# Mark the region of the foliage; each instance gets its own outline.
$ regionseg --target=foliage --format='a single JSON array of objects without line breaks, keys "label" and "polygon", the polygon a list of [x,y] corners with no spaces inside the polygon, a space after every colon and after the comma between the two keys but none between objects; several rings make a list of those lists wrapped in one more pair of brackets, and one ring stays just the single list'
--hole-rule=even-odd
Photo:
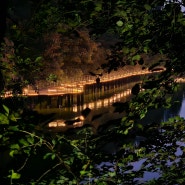
[{"label": "foliage", "polygon": [[[18,119],[18,117],[14,117],[6,106],[3,105],[3,111],[0,116],[1,120],[1,147],[2,149],[1,154],[3,157],[6,153],[5,159],[8,164],[13,162],[13,166],[8,169],[5,168],[5,175],[1,180],[7,183],[9,178],[10,184],[16,184],[19,178],[20,182],[26,178],[26,180],[31,182],[33,177],[28,170],[26,175],[25,171],[29,166],[38,156],[41,160],[46,160],[48,164],[51,158],[52,166],[48,165],[44,173],[42,168],[42,172],[38,178],[32,182],[38,183],[49,173],[54,172],[57,168],[61,169],[60,173],[65,174],[66,179],[62,179],[58,180],[61,184],[72,177],[72,182],[78,184],[78,171],[72,170],[74,163],[78,161],[79,165],[81,162],[85,163],[88,159],[78,148],[78,147],[68,140],[67,140],[62,136],[56,135],[55,137],[51,135],[51,136],[46,137],[34,129],[35,126],[27,121],[27,125],[24,124],[24,119]],[[61,150],[57,147],[65,147],[66,151]],[[11,173],[8,176],[8,170]],[[45,162],[43,161],[43,166]]]},{"label": "foliage", "polygon": [[45,47],[43,54],[44,65],[42,74],[45,74],[46,77],[48,74],[53,73],[58,76],[58,80],[62,82],[67,76],[69,80],[70,79],[74,79],[88,73],[89,70],[96,70],[105,59],[106,57],[106,49],[100,48],[98,44],[90,38],[89,31],[86,29],[79,29],[72,33],[67,35],[55,32],[49,33],[44,35],[44,39]]},{"label": "foliage", "polygon": [[[165,64],[166,71],[163,76],[170,74],[173,69],[173,74],[177,74],[179,75],[184,72],[180,70],[180,66],[184,65],[183,61],[184,50],[181,48],[184,48],[184,34],[182,30],[184,29],[184,17],[183,13],[180,8],[180,4],[172,2],[170,2],[164,6],[160,6],[158,9],[158,4],[163,1],[153,1],[150,5],[143,1],[140,3],[133,1],[129,3],[125,1],[118,1],[117,6],[113,15],[116,21],[117,28],[117,32],[119,33],[122,40],[115,48],[113,55],[110,56],[109,61],[109,68],[112,69],[132,63],[136,61],[140,61],[142,59],[142,54],[145,53],[154,55],[160,53],[166,56],[167,60]],[[176,43],[179,38],[179,44]],[[173,63],[175,67],[174,69]]]},{"label": "foliage", "polygon": [[2,68],[1,71],[3,75],[4,85],[4,89],[8,90],[12,90],[13,92],[21,94],[22,90],[22,88],[28,84],[34,84],[37,79],[38,79],[40,72],[39,73],[41,66],[42,68],[42,57],[40,56],[35,58],[33,57],[26,57],[21,55],[21,47],[19,48],[14,48],[16,47],[12,41],[11,42],[8,38],[4,38],[5,41],[1,49],[1,57],[0,59]]},{"label": "foliage", "polygon": [[[142,65],[144,70],[146,67],[150,70],[154,69],[157,65],[159,67],[163,66],[165,70],[159,75],[153,76],[153,78],[145,81],[137,86],[134,86],[133,91],[137,94],[139,93],[138,100],[134,99],[135,104],[141,103],[140,108],[145,104],[144,113],[140,113],[143,117],[145,112],[147,112],[148,106],[158,107],[160,103],[164,104],[166,94],[172,93],[175,85],[173,83],[175,78],[184,74],[183,65],[184,67],[184,40],[185,36],[183,31],[184,27],[184,15],[180,7],[184,5],[177,2],[170,2],[165,4],[163,1],[156,1],[148,2],[142,1],[139,3],[136,1],[130,1],[129,3],[125,1],[117,1],[113,16],[115,23],[115,31],[119,34],[122,39],[112,50],[112,54],[108,56],[108,63],[102,66],[104,68],[108,68],[108,72],[115,70],[126,65]],[[160,59],[153,64],[153,63],[146,64],[144,55],[156,55],[160,53],[162,56],[166,56],[162,60]],[[145,88],[145,92],[138,93]],[[163,96],[159,93],[162,89]],[[179,44],[176,42],[179,38]],[[146,95],[149,93],[151,96]],[[146,102],[152,102],[149,104]]]},{"label": "foliage", "polygon": [[[57,61],[64,58],[58,53],[67,51],[61,51],[60,35],[79,39],[78,43],[70,48],[70,43],[74,43],[73,39],[65,46],[74,55],[74,50],[79,51],[79,45],[83,47],[84,53],[77,52],[83,57],[74,59],[81,62],[92,62],[92,54],[96,52],[97,46],[89,38],[97,39],[103,34],[108,32],[119,36],[120,42],[113,47],[107,58],[108,63],[101,66],[109,72],[128,65],[139,65],[150,70],[160,67],[165,70],[160,74],[156,73],[152,78],[144,79],[142,83],[136,84],[132,90],[134,97],[125,109],[127,114],[122,120],[121,124],[113,130],[108,131],[100,136],[94,136],[91,129],[85,127],[71,134],[55,134],[41,131],[38,125],[37,115],[31,115],[26,112],[13,112],[1,103],[0,112],[0,148],[2,148],[0,155],[6,156],[7,168],[3,168],[2,182],[12,184],[60,184],[108,184],[119,184],[123,183],[130,184],[136,183],[136,178],[141,177],[146,170],[163,172],[159,179],[147,184],[167,183],[169,184],[184,183],[183,162],[183,153],[180,160],[176,154],[177,147],[184,151],[184,145],[180,146],[178,142],[184,142],[184,120],[178,117],[169,120],[169,122],[146,129],[143,125],[136,123],[142,119],[151,108],[169,107],[171,99],[167,96],[176,89],[175,78],[184,75],[185,41],[185,18],[180,6],[184,6],[184,2],[172,1],[168,2],[159,0],[151,1],[102,0],[60,1],[61,0],[38,1],[28,0],[23,3],[30,4],[31,15],[25,18],[19,14],[13,16],[9,13],[10,20],[6,25],[9,29],[1,49],[1,63],[0,68],[6,87],[12,89],[16,93],[20,94],[23,86],[29,83],[35,83],[44,64],[40,55],[44,51],[50,51],[44,56]],[[149,140],[142,146],[129,145],[124,143],[126,136],[136,135],[138,130]],[[116,155],[111,155],[100,150],[103,146],[113,140],[119,141],[121,149]],[[143,158],[146,159],[142,168],[136,172],[131,171],[132,163]],[[43,43],[44,36],[53,35],[50,33],[55,33],[51,47],[46,49]],[[113,166],[103,170],[96,165],[104,160],[112,162]],[[153,63],[146,63],[145,58],[156,55],[159,54],[163,57]],[[48,81],[56,81],[58,76],[49,72]],[[9,6],[10,12],[18,7],[12,1]],[[31,170],[31,165],[36,164],[42,161],[42,168],[35,166]],[[81,30],[88,29],[89,35]],[[61,68],[63,64],[61,61],[57,63]],[[93,43],[93,47],[89,49],[89,43]],[[175,172],[179,166],[179,174]],[[15,79],[12,84],[12,78]]]},{"label": "foliage", "polygon": [[[1,131],[0,135],[1,143],[1,150],[2,160],[6,159],[9,167],[6,169],[4,166],[2,173],[1,182],[8,184],[38,184],[81,184],[122,184],[124,178],[124,183],[129,184],[136,183],[143,175],[145,171],[154,172],[158,173],[159,178],[145,183],[147,184],[170,183],[185,182],[183,170],[184,130],[185,127],[183,118],[176,117],[172,118],[168,121],[152,127],[144,127],[142,133],[145,139],[137,144],[138,140],[131,140],[135,145],[127,141],[125,137],[121,134],[116,134],[109,132],[104,135],[95,137],[92,133],[91,127],[77,130],[69,135],[61,134],[43,133],[37,125],[32,125],[33,121],[32,116],[27,113],[26,120],[23,115],[12,113],[7,107],[3,105],[1,111]],[[103,151],[103,146],[112,141],[119,142],[120,149],[116,154],[112,155]],[[142,165],[136,172],[134,169],[134,162],[144,160]],[[103,161],[107,161],[107,166],[100,166],[96,166]],[[177,165],[181,170],[177,174]],[[27,119],[27,124],[24,123]]]},{"label": "foliage", "polygon": [[57,80],[57,76],[54,74],[49,74],[48,78],[46,79],[47,81],[56,82]]}]

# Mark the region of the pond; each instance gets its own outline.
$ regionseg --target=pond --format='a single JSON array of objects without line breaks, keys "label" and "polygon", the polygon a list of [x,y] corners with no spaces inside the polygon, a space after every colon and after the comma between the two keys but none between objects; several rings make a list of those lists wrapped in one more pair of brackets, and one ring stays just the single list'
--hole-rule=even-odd
[{"label": "pond", "polygon": [[[136,136],[134,142],[134,151],[135,155],[138,151],[144,154],[145,158],[139,157],[135,157],[139,159],[132,158],[130,162],[124,167],[119,167],[125,183],[130,184],[143,184],[151,180],[155,179],[159,179],[162,175],[165,168],[169,169],[172,168],[180,168],[180,164],[181,164],[184,158],[185,145],[184,130],[169,128],[172,130],[166,130],[162,128],[159,128],[159,132],[152,132],[144,137],[142,136]],[[144,124],[150,124],[155,123],[166,122],[174,117],[179,116],[185,119],[185,84],[180,84],[179,91],[173,95],[173,104],[171,108],[167,109],[163,109],[153,110],[149,111],[145,118],[139,121]],[[115,161],[104,161],[97,165],[97,169],[101,171],[107,168],[109,172],[113,172],[116,163],[116,159]],[[140,146],[143,140],[144,146],[147,151],[142,151],[142,145]],[[131,146],[131,153],[130,157],[133,155],[132,148]],[[110,148],[116,148],[112,147],[110,144]],[[128,166],[129,170],[126,170]],[[124,158],[124,153],[122,157]]]},{"label": "pond", "polygon": [[[37,111],[41,113],[49,114],[50,113],[55,113],[55,118],[58,119],[70,119],[80,115],[82,110],[83,110],[88,107],[89,108],[94,110],[98,110],[102,108],[103,107],[107,108],[112,106],[113,103],[118,102],[124,102],[129,101],[132,97],[131,93],[131,89],[135,83],[140,81],[134,81],[136,82],[131,82],[126,85],[125,84],[115,89],[110,90],[107,92],[100,93],[98,91],[92,95],[93,94],[87,94],[83,95],[83,103],[79,105],[75,102],[74,97],[72,103],[71,101],[72,106],[66,106],[58,107],[58,101],[59,101],[61,97],[60,96],[48,97],[33,97],[31,101],[34,102],[34,106]],[[178,115],[181,117],[185,118],[185,84],[180,84],[180,85],[179,89],[177,93],[173,95],[173,104],[171,108],[167,109],[162,108],[155,110],[153,110],[149,111],[145,118],[139,121],[142,123],[147,124],[155,123],[153,122],[159,123],[162,121],[166,121],[171,117],[177,116]],[[49,101],[50,106],[46,105],[46,101],[48,103]],[[44,105],[45,103],[45,107],[41,107]],[[28,102],[30,103],[30,99]]]},{"label": "pond", "polygon": [[[119,167],[119,171],[127,183],[128,184],[142,184],[150,180],[160,178],[162,175],[162,169],[161,160],[167,168],[177,164],[181,161],[185,147],[185,141],[183,137],[179,139],[179,133],[175,133],[174,134],[175,130],[171,136],[165,135],[165,130],[161,130],[161,132],[150,136],[143,136],[145,137],[139,135],[134,138],[133,139],[134,152],[138,155],[136,160],[132,159],[132,162],[130,162],[123,167]],[[178,116],[185,118],[185,84],[181,84],[177,93],[173,95],[173,104],[171,108],[167,109],[161,108],[157,110],[150,110],[144,119],[140,120],[140,123],[146,124],[150,124],[164,122],[168,121],[170,117],[171,118]],[[71,108],[64,107],[60,109],[57,115],[58,118],[63,118],[62,111],[63,110],[71,112],[65,118],[70,118],[71,113],[73,116],[79,114],[81,110],[87,107],[98,110],[102,107],[110,107],[113,103],[118,101],[123,102],[129,100],[132,96],[130,90],[133,84],[127,84],[127,88],[118,89],[107,96],[101,99],[98,95],[94,97],[93,101],[85,103],[78,108],[74,104]],[[113,173],[117,164],[117,160],[105,160],[95,166],[101,172],[105,171]],[[117,144],[113,141],[106,144],[101,150],[113,156],[121,148],[118,148]],[[147,155],[143,158],[138,157],[143,152],[140,148],[140,144],[144,141],[148,140],[145,146],[149,150]],[[86,183],[95,180],[88,178],[81,182],[81,184],[88,184]],[[159,150],[164,150],[166,154],[163,157]],[[151,162],[151,154],[153,154],[153,162]],[[52,108],[48,109],[44,109],[51,112]],[[130,173],[134,174],[134,176],[129,177]],[[122,156],[124,159],[124,152]],[[174,140],[175,137],[178,140]]]},{"label": "pond", "polygon": [[149,111],[145,118],[141,121],[144,123],[150,123],[154,122],[159,123],[165,121],[166,121],[170,118],[174,117],[175,116],[179,116],[185,118],[185,83],[184,85],[183,83],[179,85],[178,92],[175,93],[172,97],[172,106],[168,109],[161,108],[156,110]]},{"label": "pond", "polygon": [[[119,173],[123,176],[123,179],[127,179],[128,183],[126,184],[141,184],[149,180],[153,179],[157,179],[161,176],[162,172],[160,162],[164,162],[167,167],[169,167],[179,163],[183,155],[185,148],[185,141],[183,137],[179,139],[180,136],[183,136],[184,132],[180,132],[174,133],[169,137],[165,135],[165,130],[161,128],[160,133],[155,134],[151,132],[151,135],[145,136],[139,135],[133,138],[133,148],[131,147],[135,154],[137,154],[137,159],[130,157],[132,158],[131,162],[127,163],[124,167],[118,165],[125,164],[124,157],[129,154],[122,152],[119,164],[117,160],[105,160],[96,165],[96,167],[100,172],[107,171],[112,173],[115,169],[115,165],[117,165],[119,169]],[[83,104],[79,105],[74,101],[72,106],[66,106],[58,107],[61,97],[34,97],[29,99],[25,99],[24,106],[27,106],[30,102],[34,104],[34,108],[40,112],[48,114],[51,113],[56,113],[55,118],[58,119],[70,119],[76,116],[80,115],[80,113],[84,108],[88,107],[92,109],[99,109],[103,107],[110,107],[115,102],[124,102],[129,100],[132,96],[130,92],[132,87],[134,83],[139,81],[136,81],[132,83],[125,84],[119,87],[111,89],[109,92],[100,93],[97,88],[95,95],[86,94],[83,99]],[[166,121],[170,118],[180,115],[178,116],[185,118],[185,84],[181,84],[179,89],[177,93],[173,95],[173,106],[168,109],[163,109],[153,110],[149,111],[145,118],[139,121],[142,123],[147,124],[158,123]],[[112,156],[116,155],[116,153],[120,148],[118,148],[117,144],[113,141],[106,144],[101,150]],[[141,155],[147,151],[142,151],[142,147],[140,145],[144,140],[145,146],[148,150],[148,153],[143,159]],[[81,184],[87,184],[90,179],[88,178],[81,182]],[[160,152],[160,150],[164,150],[166,153],[164,157]],[[151,152],[155,159],[151,163]],[[129,175],[134,172],[134,176]],[[134,154],[132,150],[131,156]],[[142,171],[142,176],[140,172],[140,171]],[[145,143],[146,139],[148,141]]]},{"label": "pond", "polygon": [[131,89],[135,83],[139,83],[145,76],[138,75],[127,78],[124,78],[107,82],[101,83],[101,86],[97,86],[97,84],[91,84],[84,87],[83,93],[57,95],[55,96],[46,96],[42,95],[30,97],[27,97],[24,101],[24,107],[29,107],[34,109],[39,112],[44,114],[55,113],[57,119],[70,119],[81,114],[81,111],[88,107],[89,108],[94,110],[99,109],[103,107],[110,107],[113,103],[118,102],[123,102],[127,101],[132,97],[131,93]]}]

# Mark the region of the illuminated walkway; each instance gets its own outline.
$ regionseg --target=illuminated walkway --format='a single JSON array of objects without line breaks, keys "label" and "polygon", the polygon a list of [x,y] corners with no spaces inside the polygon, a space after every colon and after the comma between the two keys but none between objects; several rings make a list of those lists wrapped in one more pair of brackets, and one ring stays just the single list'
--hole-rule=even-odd
[{"label": "illuminated walkway", "polygon": [[[87,75],[79,79],[69,81],[69,82],[64,83],[56,82],[58,83],[42,84],[38,85],[36,89],[32,88],[34,87],[28,86],[28,87],[23,89],[23,95],[27,96],[50,95],[54,95],[73,94],[80,93],[84,92],[84,86],[87,85],[92,84],[96,84],[96,76]],[[140,75],[148,74],[153,73],[147,70],[140,70],[129,72],[130,71],[119,70],[121,71],[110,73],[112,74],[104,74],[104,75],[100,77],[100,83],[105,82],[109,82],[120,79],[133,76]],[[12,95],[12,93],[10,92],[6,92],[4,96],[5,97],[13,96]]]},{"label": "illuminated walkway", "polygon": [[[58,84],[53,84],[48,87],[38,87],[37,91],[29,87],[24,89],[24,95],[32,96],[43,95],[54,95],[71,94],[82,93],[84,90],[84,86],[90,84],[96,84],[96,78],[98,77],[89,76],[85,76],[87,77],[78,81],[73,81],[68,83]],[[130,73],[125,74],[122,72],[118,72],[118,73],[114,75],[106,74],[101,77],[100,78],[100,82],[107,82],[133,76],[138,75],[142,75],[152,73],[147,70],[143,70],[141,71],[137,71]]]}]

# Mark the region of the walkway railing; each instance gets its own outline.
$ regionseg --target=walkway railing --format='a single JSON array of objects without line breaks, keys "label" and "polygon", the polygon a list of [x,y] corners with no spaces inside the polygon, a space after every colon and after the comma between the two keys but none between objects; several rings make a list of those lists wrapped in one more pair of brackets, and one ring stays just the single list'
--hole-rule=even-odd
[{"label": "walkway railing", "polygon": [[[38,85],[37,88],[38,89],[32,89],[34,88],[28,86],[28,87],[24,89],[24,94],[29,96],[44,95],[58,95],[74,93],[82,93],[84,90],[84,86],[88,84],[96,84],[96,76],[86,75],[84,76],[76,79],[72,79],[65,83],[59,82],[47,84],[45,84],[44,88],[42,85]],[[142,75],[151,73],[153,73],[147,70],[136,70],[131,72],[127,71],[120,70],[120,71],[109,74],[104,74],[104,75],[100,77],[100,82],[107,82],[136,75]]]},{"label": "walkway railing", "polygon": [[[82,93],[84,90],[84,86],[88,84],[96,84],[96,80],[97,76],[86,75],[82,76],[82,77],[74,79],[71,78],[64,82],[59,82],[61,81],[56,82],[40,84],[37,84],[36,87],[32,88],[34,87],[28,85],[27,87],[23,89],[23,95],[28,96],[47,95],[59,95],[75,93]],[[110,74],[107,73],[100,77],[100,82],[107,82],[136,75],[142,75],[152,73],[151,71],[145,70],[139,70],[139,69],[131,71],[130,71],[122,69],[120,70],[115,72],[111,72]],[[11,91],[4,93],[4,97],[7,97],[12,96],[12,95]]]}]

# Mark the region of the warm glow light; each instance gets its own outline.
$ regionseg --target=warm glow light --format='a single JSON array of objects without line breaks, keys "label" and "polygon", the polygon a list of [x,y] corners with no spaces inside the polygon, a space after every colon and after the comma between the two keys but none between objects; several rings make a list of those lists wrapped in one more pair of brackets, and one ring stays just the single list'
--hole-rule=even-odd
[{"label": "warm glow light", "polygon": [[51,122],[47,125],[50,127],[57,127],[57,122]]},{"label": "warm glow light", "polygon": [[62,127],[66,126],[66,125],[63,120],[58,120],[56,121],[50,122],[48,125],[48,127],[59,127],[57,126]]},{"label": "warm glow light", "polygon": [[73,112],[77,112],[78,110],[78,109],[77,105],[76,105],[72,107]]},{"label": "warm glow light", "polygon": [[5,91],[4,97],[11,97],[12,95],[12,91],[7,91],[6,93]]},{"label": "warm glow light", "polygon": [[26,88],[24,88],[23,91],[24,94],[28,94],[28,89]]},{"label": "warm glow light", "polygon": [[98,101],[97,104],[97,108],[100,108],[102,105],[102,101]]},{"label": "warm glow light", "polygon": [[83,126],[83,122],[76,122],[73,124],[74,128],[77,127],[82,127]]},{"label": "warm glow light", "polygon": [[[56,86],[50,86],[50,88],[41,86],[40,89],[38,85],[38,87],[39,91],[37,93],[33,88],[28,86],[28,87],[23,89],[23,95],[33,96],[42,95],[57,95],[78,93],[82,93],[84,90],[84,86],[87,84],[92,84],[96,83],[95,80],[95,78],[91,76],[85,76],[84,78],[78,79],[71,81],[71,83],[60,83],[60,85]],[[139,70],[141,71],[136,70],[130,73],[126,73],[121,70],[121,71],[111,74],[113,75],[106,74],[101,77],[101,82],[105,82],[110,81],[114,79],[124,78],[124,77],[136,75],[141,74],[148,74],[153,72],[146,70]],[[7,97],[12,96],[12,93],[6,92],[5,92],[4,96]],[[110,101],[112,102],[117,101],[115,100],[119,98],[117,97],[113,97],[113,101],[112,98]],[[88,107],[93,108],[97,105],[94,103],[93,103]],[[129,90],[124,93],[125,94],[127,95],[130,94],[130,90]],[[104,102],[105,104],[107,103],[108,104],[111,102]],[[99,101],[97,104],[98,108],[99,106]],[[74,107],[75,111],[77,111],[76,107],[75,109]],[[162,70],[166,70],[165,68]]]},{"label": "warm glow light", "polygon": [[57,90],[55,89],[48,89],[48,92],[57,92]]},{"label": "warm glow light", "polygon": [[63,122],[57,122],[57,126],[61,126],[60,127],[62,126],[63,127],[67,125]]},{"label": "warm glow light", "polygon": [[108,106],[109,104],[109,99],[104,99],[104,106]]},{"label": "warm glow light", "polygon": [[84,116],[81,115],[79,118],[82,122],[85,118],[84,117]]},{"label": "warm glow light", "polygon": [[94,106],[95,102],[90,102],[92,103],[88,103],[87,106],[88,107],[91,109],[94,109],[95,108],[95,104]]}]

